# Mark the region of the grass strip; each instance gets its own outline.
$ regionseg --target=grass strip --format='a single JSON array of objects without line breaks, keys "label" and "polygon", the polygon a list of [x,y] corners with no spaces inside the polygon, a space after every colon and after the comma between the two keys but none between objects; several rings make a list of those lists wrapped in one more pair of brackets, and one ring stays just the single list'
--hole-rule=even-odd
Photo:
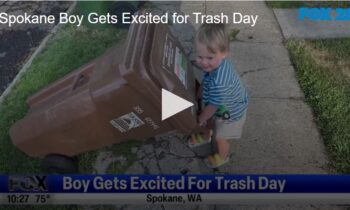
[{"label": "grass strip", "polygon": [[348,38],[343,40],[317,41],[296,41],[292,40],[288,41],[286,45],[290,53],[292,61],[296,69],[299,82],[305,94],[306,99],[309,104],[313,108],[316,122],[320,130],[328,151],[331,158],[331,165],[340,173],[350,173],[350,85],[348,76],[344,72],[348,71],[349,65],[346,61],[350,54],[350,42]]}]

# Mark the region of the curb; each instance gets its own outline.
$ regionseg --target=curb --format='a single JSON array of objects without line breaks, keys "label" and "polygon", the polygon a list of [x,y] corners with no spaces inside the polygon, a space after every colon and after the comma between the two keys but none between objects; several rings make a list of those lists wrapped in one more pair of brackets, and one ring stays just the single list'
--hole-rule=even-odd
[{"label": "curb", "polygon": [[[47,43],[53,35],[57,33],[58,29],[62,26],[59,24],[56,25],[56,26],[51,29],[52,30],[48,32],[48,34],[43,40],[31,56],[21,68],[16,76],[0,97],[0,105],[2,105],[2,104],[5,99],[9,94],[12,90],[13,88],[21,78],[31,65],[34,59],[45,47]],[[76,1],[74,1],[74,3],[68,8],[67,13],[69,14],[72,12],[76,5]]]}]

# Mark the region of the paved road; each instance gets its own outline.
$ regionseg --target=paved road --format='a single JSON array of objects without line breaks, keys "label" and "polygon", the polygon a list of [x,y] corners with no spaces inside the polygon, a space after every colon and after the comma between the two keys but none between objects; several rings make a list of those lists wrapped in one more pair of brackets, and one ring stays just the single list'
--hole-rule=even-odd
[{"label": "paved road", "polygon": [[[53,26],[53,24],[46,25],[44,24],[37,25],[31,24],[15,24],[10,27],[6,24],[1,24],[0,27],[0,96],[3,92],[12,81],[27,59],[28,59],[35,49],[41,42]],[[0,1],[0,12],[5,12],[9,15],[22,15],[26,12],[28,14],[50,14],[57,15],[66,10],[72,2],[55,2],[57,1],[44,2]]]}]

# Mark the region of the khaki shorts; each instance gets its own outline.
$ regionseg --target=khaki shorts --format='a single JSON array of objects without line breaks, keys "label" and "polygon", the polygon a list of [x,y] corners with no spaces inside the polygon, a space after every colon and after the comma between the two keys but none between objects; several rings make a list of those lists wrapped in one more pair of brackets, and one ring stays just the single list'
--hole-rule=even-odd
[{"label": "khaki shorts", "polygon": [[238,120],[233,122],[217,118],[215,119],[216,137],[222,139],[237,139],[241,138],[244,124],[246,119],[246,113]]}]

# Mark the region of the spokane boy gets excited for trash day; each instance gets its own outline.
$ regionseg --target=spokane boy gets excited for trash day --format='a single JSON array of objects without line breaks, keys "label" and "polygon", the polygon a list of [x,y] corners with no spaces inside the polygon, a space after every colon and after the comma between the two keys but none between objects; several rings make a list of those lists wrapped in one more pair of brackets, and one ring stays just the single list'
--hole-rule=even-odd
[{"label": "spokane boy gets excited for trash day", "polygon": [[[235,70],[232,64],[227,58],[229,51],[229,37],[225,24],[203,24],[199,29],[195,37],[196,63],[205,73],[202,81],[199,95],[201,95],[205,107],[199,115],[198,120],[199,125],[203,127],[207,124],[207,121],[213,117],[215,127],[208,130],[208,138],[214,133],[218,150],[218,154],[213,154],[206,159],[206,162],[209,167],[216,168],[228,162],[230,154],[230,143],[226,140],[231,139],[240,139],[246,116],[246,112],[249,100],[248,94],[238,74]],[[215,129],[216,133],[211,130]]]}]

